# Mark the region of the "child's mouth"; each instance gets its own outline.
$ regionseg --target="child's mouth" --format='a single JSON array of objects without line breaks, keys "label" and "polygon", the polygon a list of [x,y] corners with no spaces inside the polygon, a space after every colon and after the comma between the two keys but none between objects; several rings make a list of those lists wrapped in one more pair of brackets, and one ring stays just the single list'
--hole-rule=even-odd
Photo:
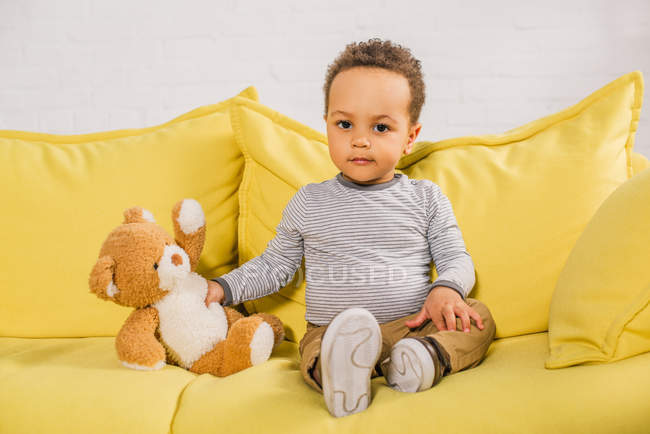
[{"label": "child's mouth", "polygon": [[354,160],[350,160],[355,164],[364,165],[368,164],[373,161],[372,160],[362,159],[352,159]]}]

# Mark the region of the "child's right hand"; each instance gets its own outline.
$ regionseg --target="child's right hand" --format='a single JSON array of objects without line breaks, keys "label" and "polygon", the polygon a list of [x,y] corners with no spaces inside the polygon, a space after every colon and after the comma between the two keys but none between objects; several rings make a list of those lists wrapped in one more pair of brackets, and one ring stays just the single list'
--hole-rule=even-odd
[{"label": "child's right hand", "polygon": [[462,298],[458,292],[451,288],[443,286],[439,286],[430,291],[420,311],[416,317],[409,321],[405,321],[405,325],[410,328],[419,327],[425,320],[430,319],[439,331],[448,330],[457,330],[457,325],[456,316],[460,317],[464,333],[470,331],[471,319],[473,319],[480,330],[484,329],[484,325],[480,314],[467,304]]},{"label": "child's right hand", "polygon": [[206,306],[208,306],[213,302],[217,302],[222,305],[225,295],[223,288],[220,284],[212,280],[208,280],[208,292],[205,301]]}]

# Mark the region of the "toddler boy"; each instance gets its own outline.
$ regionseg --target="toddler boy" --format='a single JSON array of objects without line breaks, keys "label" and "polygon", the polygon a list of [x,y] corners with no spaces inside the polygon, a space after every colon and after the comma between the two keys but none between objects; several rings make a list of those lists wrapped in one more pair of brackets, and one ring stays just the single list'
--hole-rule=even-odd
[{"label": "toddler boy", "polygon": [[[370,378],[384,375],[388,386],[403,392],[419,392],[434,386],[445,375],[479,365],[495,335],[495,324],[486,305],[467,296],[475,284],[474,264],[466,248],[449,200],[437,184],[429,180],[413,179],[394,171],[401,155],[409,154],[422,125],[417,122],[424,99],[424,85],[420,65],[407,48],[375,38],[366,42],[350,44],[329,67],[324,88],[328,143],[331,160],[341,172],[331,179],[302,186],[285,207],[282,219],[265,251],[238,268],[210,281],[206,305],[215,300],[226,306],[265,296],[289,284],[305,255],[306,275],[306,332],[299,345],[302,373],[306,383],[323,394],[329,412],[337,418],[364,410],[371,401]],[[430,261],[435,262],[438,278],[430,283]]]}]

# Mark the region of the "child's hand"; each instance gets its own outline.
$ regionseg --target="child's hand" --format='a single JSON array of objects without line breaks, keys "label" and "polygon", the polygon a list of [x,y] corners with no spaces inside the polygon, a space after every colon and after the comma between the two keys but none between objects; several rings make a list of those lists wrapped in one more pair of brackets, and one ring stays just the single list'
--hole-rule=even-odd
[{"label": "child's hand", "polygon": [[220,304],[222,304],[225,296],[223,288],[220,284],[214,281],[208,280],[208,292],[205,301],[206,306],[209,306],[211,303],[216,301]]},{"label": "child's hand", "polygon": [[456,330],[456,316],[460,317],[462,321],[464,331],[469,333],[470,327],[470,317],[474,319],[477,325],[480,329],[484,328],[481,317],[474,309],[467,305],[458,292],[449,287],[439,286],[430,292],[419,314],[412,320],[404,322],[410,328],[416,328],[427,319],[431,319],[439,331],[448,330]]}]

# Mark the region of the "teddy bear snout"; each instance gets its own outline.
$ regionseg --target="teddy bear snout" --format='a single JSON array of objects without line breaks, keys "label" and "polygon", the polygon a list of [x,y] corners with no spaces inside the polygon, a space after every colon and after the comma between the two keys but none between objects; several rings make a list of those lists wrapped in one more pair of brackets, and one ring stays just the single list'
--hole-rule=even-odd
[{"label": "teddy bear snout", "polygon": [[163,254],[158,261],[159,265],[157,272],[160,279],[160,288],[171,291],[175,289],[177,284],[182,280],[186,278],[190,272],[190,261],[185,251],[179,246],[174,244],[164,246]]}]

